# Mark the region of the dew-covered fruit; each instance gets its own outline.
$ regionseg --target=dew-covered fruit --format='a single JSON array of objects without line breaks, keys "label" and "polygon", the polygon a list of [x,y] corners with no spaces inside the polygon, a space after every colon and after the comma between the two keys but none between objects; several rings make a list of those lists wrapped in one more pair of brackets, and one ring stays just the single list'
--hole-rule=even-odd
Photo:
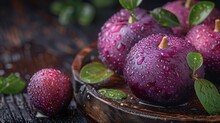
[{"label": "dew-covered fruit", "polygon": [[[157,34],[153,34],[141,40],[132,47],[130,52],[129,52],[125,61],[125,66],[123,72],[127,83],[130,88],[134,94],[139,98],[148,102],[158,105],[176,105],[184,102],[191,97],[193,92],[194,82],[192,78],[192,70],[188,66],[186,59],[187,54],[190,52],[194,52],[197,50],[189,43],[181,38],[170,35]],[[200,77],[204,77],[204,66],[195,73]]]},{"label": "dew-covered fruit", "polygon": [[43,69],[35,73],[31,78],[27,88],[28,96],[29,94],[31,104],[32,104],[43,113],[49,116],[55,115],[56,114],[61,111],[68,106],[72,98],[73,88],[70,80],[69,77],[60,71],[55,69],[49,68],[45,68],[47,69]]},{"label": "dew-covered fruit", "polygon": [[[199,1],[197,0],[175,0],[177,1],[169,2],[163,6],[163,8],[171,12],[176,15],[178,19],[180,22],[181,26],[179,27],[173,27],[172,29],[174,33],[174,34],[181,35],[186,35],[186,34],[189,30],[190,29],[189,18],[188,19],[190,11],[190,10],[193,4],[197,3]],[[220,16],[220,13],[215,7],[212,12],[210,14],[203,22],[204,23],[211,23]],[[191,3],[186,4],[186,1],[191,2]]]},{"label": "dew-covered fruit", "polygon": [[176,15],[181,25],[180,27],[173,27],[172,29],[175,35],[176,34],[181,35],[185,35],[187,33],[189,25],[188,16],[189,16],[190,8],[186,8],[184,5],[184,1],[183,0],[180,0],[176,1],[170,2],[164,5],[163,8],[170,11],[171,12]]},{"label": "dew-covered fruit", "polygon": [[203,55],[204,59],[204,65],[206,66],[205,71],[206,69],[206,74],[209,75],[219,76],[220,72],[220,24],[219,20],[216,20],[216,26],[213,24],[206,25],[204,24],[196,26],[189,31],[186,37],[186,39],[190,41],[201,54]]},{"label": "dew-covered fruit", "polygon": [[133,11],[136,16],[137,21],[132,23],[128,22],[130,15],[130,14],[127,10],[123,9],[118,12],[111,17],[103,26],[101,29],[101,31],[98,36],[98,46],[99,56],[102,62],[109,68],[114,70],[119,73],[121,73],[124,65],[124,60],[131,47],[141,39],[146,36],[155,33],[171,33],[171,30],[167,28],[162,27],[155,22],[146,12],[145,10],[138,8]]}]

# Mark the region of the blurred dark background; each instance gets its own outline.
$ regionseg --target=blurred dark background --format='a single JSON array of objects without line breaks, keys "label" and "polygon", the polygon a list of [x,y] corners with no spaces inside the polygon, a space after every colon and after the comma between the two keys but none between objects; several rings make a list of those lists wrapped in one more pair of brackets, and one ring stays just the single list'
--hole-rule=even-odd
[{"label": "blurred dark background", "polygon": [[[93,41],[97,39],[97,32],[98,34],[100,28],[105,21],[113,14],[118,11],[121,7],[119,4],[118,0],[110,0],[106,1],[102,0],[3,0],[1,1],[0,2],[0,14],[1,18],[0,20],[4,22],[5,21],[10,21],[10,19],[8,20],[7,19],[13,16],[17,17],[20,19],[29,18],[34,16],[36,20],[37,19],[41,18],[46,21],[44,22],[52,23],[57,21],[60,24],[68,28],[68,26],[73,25],[79,28],[78,30],[82,31],[86,36],[84,40],[86,40]],[[144,8],[147,10],[152,10],[153,8],[161,6],[168,2],[174,0],[143,0],[143,1],[140,7]],[[55,3],[58,3],[67,4],[63,6],[66,7],[66,11],[62,12],[59,13],[57,9],[61,8],[61,7]],[[88,17],[80,18],[84,15],[81,13],[87,13],[85,11],[91,11],[90,12],[90,17]],[[210,0],[214,2],[219,10],[220,6],[220,1],[218,0]],[[85,7],[85,9],[86,10],[82,12],[76,12],[79,7]],[[65,6],[70,6],[73,8],[68,8]],[[85,4],[86,2],[87,6],[85,6],[81,4]],[[73,16],[74,17],[69,17],[69,16]],[[55,10],[52,9],[55,8]]]}]

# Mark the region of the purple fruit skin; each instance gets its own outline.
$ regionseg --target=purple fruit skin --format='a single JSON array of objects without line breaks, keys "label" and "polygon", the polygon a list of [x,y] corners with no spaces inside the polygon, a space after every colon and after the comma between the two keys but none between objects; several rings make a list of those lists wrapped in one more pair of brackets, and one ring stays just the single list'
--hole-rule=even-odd
[{"label": "purple fruit skin", "polygon": [[213,32],[214,28],[214,24],[208,25],[203,24],[201,25],[196,26],[189,31],[186,37],[186,39],[190,41],[201,54],[203,55],[204,59],[204,63],[206,67],[205,69],[207,74],[210,75],[215,73],[216,74],[219,76],[220,72],[220,32]]},{"label": "purple fruit skin", "polygon": [[181,35],[185,35],[187,33],[189,25],[188,17],[190,10],[190,9],[185,8],[184,5],[184,1],[180,0],[178,1],[176,1],[170,2],[164,5],[163,8],[170,11],[171,12],[176,15],[181,25],[180,27],[173,27],[172,29],[174,33],[174,34]]},{"label": "purple fruit skin", "polygon": [[[181,38],[175,37],[171,35],[168,36],[168,42],[169,48],[163,49],[159,49],[158,46],[164,34],[154,34],[147,37],[136,43],[127,56],[125,66],[123,72],[127,83],[130,88],[134,94],[139,98],[148,102],[158,105],[165,105],[163,106],[172,105],[176,105],[182,103],[192,96],[193,91],[194,83],[192,77],[191,79],[192,71],[188,66],[186,59],[187,54],[192,51],[196,51],[192,45]],[[204,76],[204,67],[202,67],[196,72],[200,78]]]},{"label": "purple fruit skin", "polygon": [[[171,12],[175,14],[180,22],[181,26],[182,27],[173,27],[172,29],[175,35],[176,34],[181,36],[182,35],[186,35],[190,28],[189,21],[188,22],[188,17],[190,12],[190,8],[185,8],[184,3],[185,5],[185,0],[179,0],[177,1],[170,2],[164,5],[163,8],[170,11]],[[220,12],[215,8],[207,18],[201,23],[210,24],[208,23],[213,23],[215,19],[219,18],[220,14]],[[198,0],[193,0],[194,3],[198,2]]]},{"label": "purple fruit skin", "polygon": [[123,9],[121,10],[115,14],[105,23],[101,29],[101,31],[98,36],[98,46],[99,56],[102,62],[108,67],[114,70],[119,73],[121,73],[124,64],[124,60],[131,47],[141,39],[146,36],[155,33],[171,33],[170,29],[159,26],[146,12],[145,10],[138,8],[134,11],[137,17],[138,21],[133,23],[128,23],[128,19],[131,15],[127,11]]},{"label": "purple fruit skin", "polygon": [[30,98],[31,104],[32,104],[43,113],[49,116],[52,116],[56,114],[68,106],[72,98],[73,88],[72,90],[72,85],[68,76],[65,75],[65,74],[58,70],[50,68],[45,68],[47,69],[43,69],[35,73],[30,80],[30,83],[28,84],[27,91]]},{"label": "purple fruit skin", "polygon": [[212,12],[210,14],[202,23],[203,24],[209,24],[207,25],[211,24],[214,24],[216,19],[219,19],[220,17],[220,11],[218,9],[214,8]]}]

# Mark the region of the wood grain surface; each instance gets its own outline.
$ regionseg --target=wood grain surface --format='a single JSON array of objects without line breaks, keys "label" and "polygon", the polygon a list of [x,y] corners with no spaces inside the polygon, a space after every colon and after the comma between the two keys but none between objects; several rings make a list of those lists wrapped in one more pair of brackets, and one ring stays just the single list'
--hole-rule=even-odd
[{"label": "wood grain surface", "polygon": [[[31,76],[37,71],[43,68],[53,67],[59,69],[67,74],[72,78],[72,74],[70,68],[73,59],[75,55],[78,51],[90,43],[85,39],[86,36],[80,31],[79,27],[71,25],[67,27],[68,26],[62,26],[58,24],[57,19],[51,15],[47,13],[45,13],[43,9],[34,9],[30,7],[35,7],[34,1],[20,2],[16,0],[11,1],[1,1],[0,4],[1,8],[0,13],[0,76],[6,76],[10,74],[10,73],[14,73],[22,77],[28,84]],[[61,123],[85,123],[90,121],[86,119],[85,115],[77,107],[73,99],[68,108],[63,112],[54,117],[43,117],[37,113],[37,110],[30,104],[28,96],[25,89],[22,93],[15,95],[4,95],[0,94],[0,122],[3,123]]]}]

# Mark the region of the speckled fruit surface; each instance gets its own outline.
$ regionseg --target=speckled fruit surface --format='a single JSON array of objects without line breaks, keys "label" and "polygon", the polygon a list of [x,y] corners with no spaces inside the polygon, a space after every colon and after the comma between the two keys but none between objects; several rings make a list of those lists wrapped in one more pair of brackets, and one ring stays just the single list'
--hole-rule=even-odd
[{"label": "speckled fruit surface", "polygon": [[217,74],[218,77],[220,73],[220,32],[214,32],[214,24],[210,24],[208,25],[202,24],[204,25],[199,25],[191,29],[188,33],[186,37],[186,39],[190,41],[201,54],[203,55],[204,59],[204,63],[206,66],[207,75],[208,74]]},{"label": "speckled fruit surface", "polygon": [[[192,71],[188,66],[186,59],[187,54],[190,52],[195,52],[196,50],[191,44],[184,40],[180,38],[171,35],[167,35],[168,48],[159,48],[158,46],[164,36],[163,34],[155,34],[144,38],[132,47],[126,59],[126,63],[124,69],[124,75],[127,82],[132,91],[138,98],[161,105],[171,105],[176,104],[185,103],[185,101],[191,97],[191,93],[193,93],[194,82],[191,77]],[[198,75],[203,78],[204,75],[204,69],[200,69]]]},{"label": "speckled fruit surface", "polygon": [[123,9],[118,12],[109,19],[102,27],[98,37],[98,44],[99,56],[103,63],[108,67],[115,70],[119,73],[121,73],[124,64],[124,60],[131,47],[141,39],[146,36],[155,33],[171,33],[171,30],[160,26],[147,14],[145,10],[138,8],[137,7],[134,12],[138,20],[139,21],[137,21],[133,23],[128,23],[128,19],[130,16],[129,12]]},{"label": "speckled fruit surface", "polygon": [[37,72],[31,77],[30,82],[28,85],[27,90],[28,94],[30,98],[31,103],[38,109],[43,113],[49,116],[55,115],[55,114],[59,112],[66,107],[67,107],[70,102],[72,98],[73,88],[72,90],[72,85],[68,76],[65,75],[65,74],[58,70],[50,68],[45,68],[47,69],[43,69]]},{"label": "speckled fruit surface", "polygon": [[[172,29],[174,33],[174,34],[181,35],[186,35],[190,28],[190,24],[189,23],[188,18],[190,11],[191,8],[186,8],[184,4],[185,4],[185,0],[179,0],[177,1],[169,2],[162,7],[167,10],[168,10],[176,15],[178,19],[180,22],[181,26],[179,27],[173,27]],[[205,19],[203,23],[208,24],[213,23],[215,19],[218,19],[220,15],[220,11],[215,8],[214,8],[210,15]],[[196,3],[199,1],[197,0],[191,0],[195,3]]]}]

